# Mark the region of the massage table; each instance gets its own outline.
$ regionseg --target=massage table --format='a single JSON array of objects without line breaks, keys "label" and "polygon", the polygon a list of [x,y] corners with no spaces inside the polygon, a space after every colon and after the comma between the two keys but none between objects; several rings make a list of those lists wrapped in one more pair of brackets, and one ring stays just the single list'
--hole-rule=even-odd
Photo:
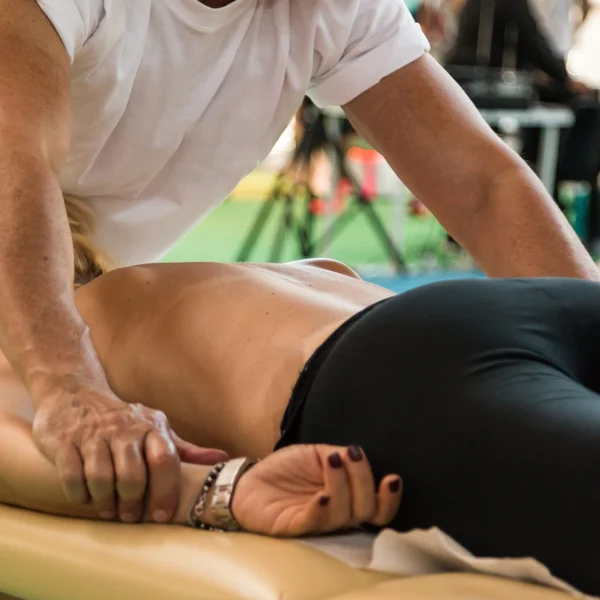
[{"label": "massage table", "polygon": [[441,574],[404,578],[384,573],[356,569],[316,548],[296,540],[280,540],[240,533],[226,534],[190,530],[183,527],[114,524],[59,518],[0,505],[0,599],[41,600],[324,600],[568,600],[568,595],[544,587],[477,574]]}]

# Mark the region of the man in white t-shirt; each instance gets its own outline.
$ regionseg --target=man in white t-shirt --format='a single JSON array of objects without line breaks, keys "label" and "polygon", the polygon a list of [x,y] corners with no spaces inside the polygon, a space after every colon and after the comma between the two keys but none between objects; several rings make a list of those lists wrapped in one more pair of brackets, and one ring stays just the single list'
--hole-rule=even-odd
[{"label": "man in white t-shirt", "polygon": [[[540,183],[523,162],[494,136],[471,104],[427,52],[428,43],[401,0],[0,0],[0,346],[26,384],[37,410],[33,433],[40,450],[57,465],[69,496],[83,501],[91,488],[114,478],[120,501],[133,482],[144,480],[146,467],[163,495],[153,502],[165,520],[171,517],[177,492],[178,454],[165,424],[121,402],[110,389],[73,299],[71,240],[61,191],[87,200],[98,216],[97,241],[122,265],[156,260],[266,156],[307,93],[317,105],[342,105],[358,131],[383,153],[400,177],[491,276],[562,276],[598,279],[598,271]],[[150,431],[163,450],[144,457],[143,442]],[[113,440],[97,451],[99,439]]]}]

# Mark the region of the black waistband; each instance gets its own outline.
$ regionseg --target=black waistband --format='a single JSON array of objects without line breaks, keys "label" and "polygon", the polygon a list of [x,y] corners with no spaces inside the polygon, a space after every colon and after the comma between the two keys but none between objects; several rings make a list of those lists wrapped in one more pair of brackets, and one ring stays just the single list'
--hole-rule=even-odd
[{"label": "black waistband", "polygon": [[390,299],[386,298],[365,308],[354,315],[334,331],[313,353],[304,366],[300,373],[292,392],[291,397],[283,417],[280,429],[281,436],[275,447],[275,450],[293,443],[293,426],[297,421],[306,398],[314,380],[320,368],[341,337],[360,319],[376,307]]}]

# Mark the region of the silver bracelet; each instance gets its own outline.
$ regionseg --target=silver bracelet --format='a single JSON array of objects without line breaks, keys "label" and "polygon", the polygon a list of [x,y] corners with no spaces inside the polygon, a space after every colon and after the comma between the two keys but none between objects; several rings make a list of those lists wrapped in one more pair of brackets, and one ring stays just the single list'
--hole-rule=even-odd
[{"label": "silver bracelet", "polygon": [[[207,476],[198,495],[188,512],[187,525],[194,528],[210,531],[228,532],[239,531],[243,529],[234,517],[232,510],[232,502],[235,489],[239,480],[244,473],[259,461],[246,458],[239,458],[216,464],[211,470]],[[202,521],[207,505],[208,496],[214,485],[215,489],[211,504],[212,517],[218,526],[208,525]]]},{"label": "silver bracelet", "polygon": [[240,531],[243,529],[234,516],[232,510],[232,506],[233,496],[238,483],[243,474],[246,472],[259,461],[246,458],[238,458],[228,461],[220,471],[215,482],[215,489],[211,501],[211,509],[213,518],[219,528],[226,531]]},{"label": "silver bracelet", "polygon": [[205,511],[207,499],[211,489],[220,472],[222,471],[226,464],[224,461],[215,465],[208,474],[203,484],[199,493],[188,512],[187,525],[194,528],[211,531],[224,531],[221,529],[205,524],[202,520]]}]

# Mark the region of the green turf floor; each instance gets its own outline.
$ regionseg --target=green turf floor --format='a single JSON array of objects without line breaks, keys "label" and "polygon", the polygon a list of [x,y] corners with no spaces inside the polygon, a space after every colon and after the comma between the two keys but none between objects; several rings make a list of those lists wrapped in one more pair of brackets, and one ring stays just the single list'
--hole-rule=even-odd
[{"label": "green turf floor", "polygon": [[[258,210],[261,206],[261,202],[228,200],[199,224],[165,256],[165,261],[234,261]],[[336,238],[329,248],[318,254],[339,259],[353,266],[380,264],[385,265],[387,261],[385,250],[369,225],[365,216],[359,214]],[[405,221],[402,248],[408,263],[415,264],[425,253],[438,254],[444,235],[443,229],[432,216],[418,217],[409,216]],[[270,255],[274,237],[280,220],[281,208],[276,208],[259,240],[250,261],[271,261]],[[299,257],[297,245],[292,236],[287,236],[281,260],[293,260]],[[393,221],[393,209],[389,202],[382,200],[376,202],[377,211],[389,227]],[[326,217],[319,217],[317,228],[322,231]]]}]

